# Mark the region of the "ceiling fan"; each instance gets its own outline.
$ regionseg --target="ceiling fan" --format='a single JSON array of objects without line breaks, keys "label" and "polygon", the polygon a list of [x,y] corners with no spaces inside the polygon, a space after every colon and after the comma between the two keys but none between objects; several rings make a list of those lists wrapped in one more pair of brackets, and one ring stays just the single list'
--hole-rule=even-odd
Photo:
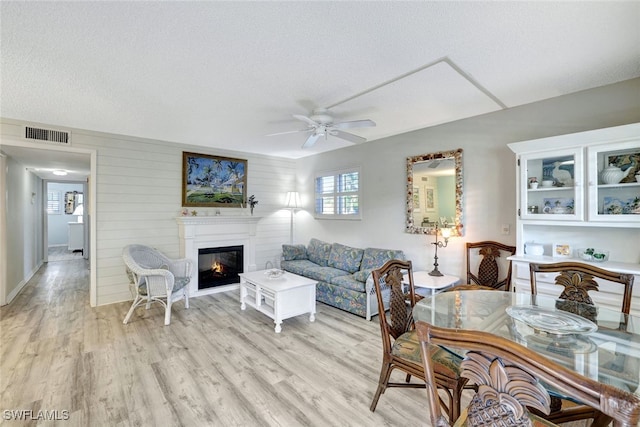
[{"label": "ceiling fan", "polygon": [[340,122],[335,122],[328,109],[321,108],[315,109],[309,117],[302,115],[292,115],[296,119],[307,123],[307,128],[299,130],[276,133],[267,136],[271,136],[302,132],[309,132],[311,133],[301,148],[308,148],[314,145],[323,136],[326,138],[330,135],[355,143],[365,142],[366,138],[361,137],[357,135],[343,131],[343,129],[362,127],[373,127],[377,125],[371,120],[359,120]]}]

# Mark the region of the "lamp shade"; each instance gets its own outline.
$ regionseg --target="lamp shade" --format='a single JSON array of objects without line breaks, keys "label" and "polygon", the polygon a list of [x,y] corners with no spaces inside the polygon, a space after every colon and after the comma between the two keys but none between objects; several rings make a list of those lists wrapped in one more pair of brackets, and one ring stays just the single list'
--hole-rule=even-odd
[{"label": "lamp shade", "polygon": [[441,233],[443,237],[443,238],[448,239],[451,235],[451,229],[447,227],[448,228],[443,228],[441,229]]},{"label": "lamp shade", "polygon": [[299,193],[295,191],[291,192],[287,192],[286,199],[285,207],[289,209],[296,209],[300,207]]},{"label": "lamp shade", "polygon": [[75,209],[72,214],[73,215],[83,215],[83,204],[79,204]]}]

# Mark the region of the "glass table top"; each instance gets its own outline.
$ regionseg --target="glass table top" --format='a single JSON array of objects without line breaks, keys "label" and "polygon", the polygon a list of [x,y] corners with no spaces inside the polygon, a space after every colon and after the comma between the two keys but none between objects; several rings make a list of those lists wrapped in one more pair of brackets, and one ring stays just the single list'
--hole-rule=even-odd
[{"label": "glass table top", "polygon": [[[543,296],[509,292],[472,290],[447,292],[424,298],[416,304],[413,313],[415,321],[424,321],[440,327],[479,330],[498,335],[521,344],[559,363],[584,375],[633,393],[640,395],[640,316],[627,316],[618,311]],[[447,349],[463,357],[464,352],[453,349]],[[572,327],[576,333],[569,332]]]}]

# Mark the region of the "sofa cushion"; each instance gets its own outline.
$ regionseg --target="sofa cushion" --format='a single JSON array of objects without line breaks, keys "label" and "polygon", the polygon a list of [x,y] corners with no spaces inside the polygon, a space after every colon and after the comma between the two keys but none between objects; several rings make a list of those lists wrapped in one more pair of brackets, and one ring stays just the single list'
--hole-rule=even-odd
[{"label": "sofa cushion", "polygon": [[353,274],[354,279],[361,282],[366,282],[368,278],[373,270],[372,268],[368,268],[366,269],[362,269],[358,271]]},{"label": "sofa cushion", "polygon": [[332,245],[329,243],[313,238],[312,238],[307,248],[307,256],[309,260],[323,267],[327,266]]},{"label": "sofa cushion", "polygon": [[[370,269],[374,269],[382,267],[384,264],[390,260],[395,259],[405,260],[404,253],[400,250],[383,249],[373,248],[366,248],[364,251],[363,258],[361,264],[361,270]],[[366,278],[362,281],[366,280]]]},{"label": "sofa cushion", "polygon": [[305,271],[311,268],[318,267],[318,265],[308,260],[293,260],[287,261],[283,260],[281,263],[281,268],[292,273],[305,276]]},{"label": "sofa cushion", "polygon": [[365,283],[356,279],[354,274],[352,275],[348,275],[336,277],[331,279],[330,283],[344,288],[354,290],[360,292],[365,292]]},{"label": "sofa cushion", "polygon": [[283,259],[287,261],[296,260],[304,260],[308,259],[305,246],[301,244],[297,245],[293,245],[283,244],[282,247],[283,255]]},{"label": "sofa cushion", "polygon": [[332,243],[331,249],[329,257],[328,266],[349,272],[350,273],[354,273],[359,270],[363,256],[364,250],[359,248],[355,248],[336,243]]},{"label": "sofa cushion", "polygon": [[312,279],[329,283],[335,278],[341,276],[348,275],[348,273],[342,270],[337,269],[330,267],[321,267],[317,266],[309,268],[304,271],[304,276]]}]

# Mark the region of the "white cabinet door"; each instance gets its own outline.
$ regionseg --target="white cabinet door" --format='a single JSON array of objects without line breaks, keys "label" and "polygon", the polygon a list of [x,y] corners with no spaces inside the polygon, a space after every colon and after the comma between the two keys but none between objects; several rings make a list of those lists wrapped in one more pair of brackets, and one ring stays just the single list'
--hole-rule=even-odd
[{"label": "white cabinet door", "polygon": [[640,179],[640,161],[640,137],[627,141],[597,145],[587,147],[588,167],[588,217],[589,221],[617,223],[640,223],[640,183],[636,178]]},{"label": "white cabinet door", "polygon": [[522,219],[550,221],[580,221],[584,220],[583,163],[583,150],[580,146],[572,149],[557,150],[541,153],[523,154],[520,158],[520,181],[521,185],[520,194],[521,199],[520,211]]}]

